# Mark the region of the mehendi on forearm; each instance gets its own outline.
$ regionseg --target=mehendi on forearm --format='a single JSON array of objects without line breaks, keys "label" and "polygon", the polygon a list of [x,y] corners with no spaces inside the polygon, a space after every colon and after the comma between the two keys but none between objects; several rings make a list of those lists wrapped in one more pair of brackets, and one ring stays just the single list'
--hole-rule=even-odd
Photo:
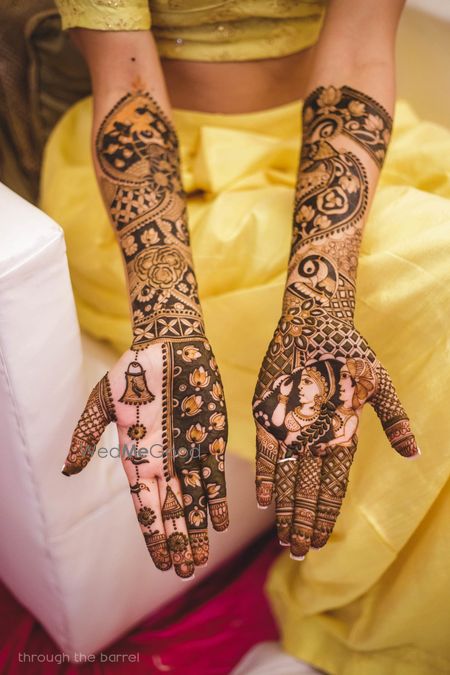
[{"label": "mehendi on forearm", "polygon": [[99,129],[96,142],[96,152],[101,171],[102,187],[124,257],[129,285],[134,339],[132,347],[139,350],[155,340],[204,339],[204,328],[190,249],[185,200],[181,180],[177,137],[170,122],[150,95],[139,90],[123,97],[110,112]]},{"label": "mehendi on forearm", "polygon": [[[105,118],[97,133],[95,149],[100,185],[123,256],[129,289],[133,331],[132,349],[135,353],[124,374],[123,392],[118,402],[135,407],[135,421],[126,432],[136,451],[124,460],[133,469],[129,471],[130,489],[148,549],[157,567],[167,569],[173,564],[178,575],[186,578],[193,574],[193,564],[204,565],[208,558],[207,508],[215,530],[225,530],[228,525],[224,463],[227,432],[226,408],[220,376],[211,348],[206,338],[189,242],[185,196],[182,187],[177,136],[172,125],[151,95],[137,88],[119,100]],[[166,532],[155,529],[156,513],[145,501],[149,486],[139,472],[150,460],[139,456],[140,444],[149,432],[141,409],[158,404],[161,408],[161,452],[162,470],[166,484],[163,494],[162,518]],[[157,397],[148,384],[149,373],[142,365],[142,351],[151,346],[160,368],[161,394]],[[74,437],[65,470],[69,475],[80,471],[81,451],[94,436],[85,434],[81,442]],[[182,488],[182,505],[178,500],[171,486],[176,476]],[[96,429],[96,441],[107,423],[102,417]],[[83,416],[95,421],[89,401]],[[183,533],[181,519],[185,520],[189,537]]]},{"label": "mehendi on forearm", "polygon": [[261,367],[254,398],[254,413],[257,431],[256,485],[259,505],[269,505],[275,487],[277,525],[280,542],[290,545],[293,556],[304,556],[311,546],[322,547],[333,529],[348,483],[348,475],[356,447],[360,413],[364,404],[370,400],[393,447],[404,457],[417,455],[417,448],[407,417],[387,373],[368,344],[354,326],[355,287],[359,250],[368,207],[384,160],[392,129],[392,118],[382,106],[364,93],[347,86],[338,88],[330,86],[317,88],[305,99],[303,110],[303,141],[295,197],[292,244],[282,315]]},{"label": "mehendi on forearm", "polygon": [[[359,250],[369,195],[369,184],[367,176],[367,165],[373,162],[379,170],[384,160],[392,126],[391,116],[382,106],[363,93],[349,87],[320,87],[310,94],[305,101],[303,111],[303,141],[296,193],[292,250],[289,268],[289,279],[286,300],[288,304],[296,298],[312,297],[318,305],[326,306],[329,312],[337,318],[352,321],[354,310],[355,282]],[[349,140],[359,151],[357,155],[349,146]]]}]

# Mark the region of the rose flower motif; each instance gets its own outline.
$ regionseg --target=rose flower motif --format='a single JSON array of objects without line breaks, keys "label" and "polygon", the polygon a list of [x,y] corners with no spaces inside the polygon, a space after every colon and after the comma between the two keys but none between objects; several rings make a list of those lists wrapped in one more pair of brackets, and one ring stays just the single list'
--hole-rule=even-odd
[{"label": "rose flower motif", "polygon": [[207,372],[203,366],[200,366],[191,373],[189,377],[190,384],[195,387],[199,387],[203,388],[208,386],[210,381],[210,376]]},{"label": "rose flower motif", "polygon": [[204,441],[207,435],[206,430],[199,422],[194,425],[190,425],[192,426],[187,430],[186,435],[187,440],[192,443],[200,443]]},{"label": "rose flower motif", "polygon": [[201,410],[203,403],[202,397],[198,395],[192,395],[185,398],[182,402],[181,406],[182,410],[186,415],[191,416],[195,415]]},{"label": "rose flower motif", "polygon": [[146,249],[137,256],[134,262],[134,267],[136,274],[141,281],[154,288],[163,289],[173,287],[180,279],[187,269],[187,265],[186,261],[182,255],[174,246],[164,245]]}]

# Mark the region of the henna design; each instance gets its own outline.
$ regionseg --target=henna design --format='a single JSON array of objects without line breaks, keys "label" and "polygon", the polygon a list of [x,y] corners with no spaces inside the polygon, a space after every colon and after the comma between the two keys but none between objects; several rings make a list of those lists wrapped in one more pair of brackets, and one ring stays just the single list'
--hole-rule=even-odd
[{"label": "henna design", "polygon": [[[271,502],[278,452],[278,442],[256,421],[257,433],[256,481],[256,486],[259,497],[259,504],[262,506],[268,506]],[[261,423],[268,422],[268,417],[261,411],[261,416],[266,418]],[[258,420],[259,415],[258,410],[255,415],[255,421]]]},{"label": "henna design", "polygon": [[[135,420],[131,425],[127,418],[127,435],[134,443],[134,452],[126,457],[133,467],[135,475],[130,481],[130,489],[150,553],[159,569],[167,569],[171,560],[180,576],[192,576],[194,564],[205,564],[208,557],[207,509],[216,530],[225,530],[228,524],[224,470],[224,456],[227,438],[227,422],[222,383],[211,348],[206,338],[191,256],[185,199],[181,181],[178,142],[174,128],[152,97],[138,87],[119,101],[105,118],[97,134],[96,147],[101,189],[115,229],[126,267],[132,312],[134,358],[126,368],[124,390],[119,402],[135,407]],[[149,488],[138,469],[150,461],[139,455],[140,443],[146,438],[153,414],[141,422],[141,407],[150,405],[161,396],[162,469],[167,488],[161,518],[173,530],[167,542],[165,536],[151,529],[156,517],[154,511],[142,501]],[[105,425],[115,417],[106,406],[107,416],[96,400],[90,399],[73,440],[71,458],[80,464],[80,451],[88,442],[94,447]],[[142,351],[155,343],[159,343],[158,351],[162,358],[162,391],[155,394],[150,390],[142,362]],[[183,505],[179,503],[168,482],[176,476],[182,487]],[[180,518],[185,518],[189,539],[176,526]]]},{"label": "henna design", "polygon": [[170,485],[167,485],[167,490],[165,500],[161,511],[163,520],[171,522],[174,531],[170,534],[167,541],[176,573],[182,577],[190,577],[193,573],[194,565],[192,560],[192,556],[188,538],[184,533],[178,531],[177,524],[177,520],[184,517],[184,513],[183,508],[178,501]]},{"label": "henna design", "polygon": [[173,364],[173,405],[179,412],[176,429],[174,429],[175,471],[182,485],[185,516],[195,562],[198,566],[205,564],[208,558],[207,513],[208,506],[213,527],[219,531],[228,528],[228,511],[226,501],[226,487],[224,473],[224,455],[227,439],[226,409],[222,384],[215,359],[208,344],[175,342],[169,345],[170,359]]},{"label": "henna design", "polygon": [[293,498],[297,468],[297,464],[295,460],[291,459],[277,461],[275,477],[276,503],[276,524],[280,543],[288,544],[290,540],[291,526],[294,509],[294,502]]},{"label": "henna design", "polygon": [[184,515],[183,508],[179,503],[173,491],[169,485],[167,487],[166,497],[161,511],[163,520],[167,520],[171,521],[174,528],[176,528],[176,520]]},{"label": "henna design", "polygon": [[[139,350],[156,341],[162,342],[163,356],[162,419],[163,472],[167,482],[176,472],[183,486],[185,515],[190,534],[200,534],[203,542],[206,535],[206,501],[208,501],[214,526],[226,527],[227,517],[223,512],[225,508],[224,454],[227,435],[225,406],[222,386],[213,355],[205,336],[190,248],[185,201],[181,181],[177,138],[172,125],[150,95],[138,89],[122,98],[105,119],[98,133],[96,144],[98,160],[102,170],[103,187],[124,256],[128,276],[133,317],[133,349]],[[135,440],[140,433],[136,424],[130,432]],[[173,428],[172,409],[177,410],[177,426]],[[200,449],[196,463],[192,456],[197,445]],[[134,403],[133,395],[128,395],[125,400]]]},{"label": "henna design", "polygon": [[133,440],[141,440],[146,435],[147,431],[145,425],[141,424],[135,424],[131,426],[130,426],[127,433],[128,433],[129,438]]},{"label": "henna design", "polygon": [[378,384],[376,392],[370,402],[374,408],[392,445],[402,456],[408,457],[416,455],[416,445],[406,413],[397,396],[391,380],[389,376],[383,367],[379,365],[377,371],[377,376]]},{"label": "henna design", "polygon": [[167,539],[167,545],[169,550],[176,574],[183,578],[192,576],[194,569],[194,564],[189,539],[184,533],[179,531],[177,521],[184,518],[184,511],[170,485],[167,485],[165,498],[161,513],[163,521],[168,521],[171,525],[173,530]]},{"label": "henna design", "polygon": [[281,317],[261,367],[253,401],[257,438],[256,483],[258,503],[264,507],[270,503],[275,484],[277,529],[280,542],[290,544],[293,556],[304,556],[312,545],[318,549],[326,543],[336,522],[347,487],[349,473],[356,448],[360,412],[367,401],[374,407],[391,444],[401,456],[414,456],[418,452],[408,419],[388,375],[367,343],[353,325],[357,260],[369,194],[368,167],[371,162],[381,169],[390,135],[392,120],[382,106],[365,94],[349,87],[319,87],[305,101],[303,112],[303,142],[295,199],[292,248]]},{"label": "henna design", "polygon": [[138,520],[140,524],[146,527],[150,527],[154,523],[156,519],[156,515],[154,511],[149,507],[141,507],[138,514]]},{"label": "henna design", "polygon": [[311,540],[311,545],[316,548],[322,548],[328,540],[340,511],[341,505],[346,492],[350,470],[356,448],[356,437],[354,437],[348,446],[335,446],[323,460],[322,477],[318,498],[316,518],[314,524],[314,530]]},{"label": "henna design", "polygon": [[294,239],[301,239],[302,246],[308,241],[319,241],[333,234],[342,233],[360,221],[366,210],[368,193],[366,172],[362,163],[357,156],[349,152],[337,152],[329,142],[319,141],[312,143],[305,143],[302,150],[301,166],[302,170],[298,178],[294,223],[295,221]]},{"label": "henna design", "polygon": [[87,465],[95,451],[98,442],[106,426],[112,421],[116,421],[116,415],[107,373],[94,387],[89,397],[83,412],[74,431],[69,451],[62,473],[68,476],[78,473]]},{"label": "henna design", "polygon": [[128,275],[133,319],[133,348],[140,349],[157,340],[167,339],[204,338],[204,329],[190,249],[185,202],[180,175],[177,137],[171,124],[152,97],[143,91],[138,90],[124,96],[106,117],[98,133],[96,143],[97,155],[102,172],[103,189],[123,252]]},{"label": "henna design", "polygon": [[294,514],[291,537],[291,548],[293,556],[305,556],[309,549],[311,544],[311,538],[314,530],[316,506],[318,498],[320,484],[321,458],[312,457],[310,453],[306,453],[300,456],[298,466],[295,489],[294,508]]},{"label": "henna design", "polygon": [[[130,486],[130,491],[137,496],[141,505],[137,513],[138,519],[142,529],[146,545],[152,559],[156,567],[164,572],[172,567],[172,562],[165,533],[160,533],[158,529],[153,530],[151,529],[157,518],[155,511],[151,507],[142,505],[142,500],[140,496],[140,490],[150,490],[144,483],[137,483],[133,486]],[[137,466],[136,471],[138,475]]]},{"label": "henna design", "polygon": [[380,169],[384,161],[392,130],[392,119],[390,115],[381,104],[362,92],[347,86],[337,88],[332,87],[319,87],[310,94],[305,100],[303,117],[305,137],[329,138],[343,134],[360,144],[363,149],[367,152]]},{"label": "henna design", "polygon": [[144,491],[149,491],[148,487],[145,483],[141,482],[137,482],[134,484],[130,485],[130,493],[138,495],[141,491],[146,490]]},{"label": "henna design", "polygon": [[163,571],[169,570],[172,566],[172,562],[167,543],[165,534],[155,531],[153,532],[144,532],[144,536],[147,548],[154,563],[157,568]]},{"label": "henna design", "polygon": [[145,372],[140,364],[137,360],[130,363],[125,374],[126,378],[126,388],[122,396],[119,400],[121,402],[132,405],[141,405],[152,402],[155,398],[148,388],[145,376]]},{"label": "henna design", "polygon": [[189,541],[187,536],[180,532],[173,532],[168,538],[168,546],[176,572],[181,578],[189,578],[194,572],[194,564],[192,560],[192,556],[189,549]]}]

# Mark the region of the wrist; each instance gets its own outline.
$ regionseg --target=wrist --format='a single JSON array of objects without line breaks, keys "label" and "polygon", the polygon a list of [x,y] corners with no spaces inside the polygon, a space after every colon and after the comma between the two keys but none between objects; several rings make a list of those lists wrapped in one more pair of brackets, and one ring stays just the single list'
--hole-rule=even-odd
[{"label": "wrist", "polygon": [[301,307],[306,301],[305,310],[312,306],[323,309],[337,318],[353,323],[355,304],[355,286],[357,263],[357,248],[353,256],[349,254],[349,245],[347,240],[341,241],[337,239],[324,239],[317,245],[301,247],[293,251],[289,264],[288,273],[283,303],[283,310],[297,306]]},{"label": "wrist", "polygon": [[138,301],[132,305],[133,349],[143,349],[151,343],[157,341],[177,341],[185,339],[192,340],[205,339],[205,326],[201,308],[196,292],[192,296],[192,303],[185,302],[184,284],[180,283],[181,289],[173,288],[165,289],[155,294],[152,302],[142,304]]}]

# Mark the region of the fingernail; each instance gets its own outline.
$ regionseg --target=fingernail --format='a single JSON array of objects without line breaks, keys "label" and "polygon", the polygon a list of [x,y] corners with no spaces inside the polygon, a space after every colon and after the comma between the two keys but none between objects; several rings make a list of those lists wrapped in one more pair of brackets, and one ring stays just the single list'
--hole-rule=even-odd
[{"label": "fingernail", "polygon": [[186,577],[179,577],[181,581],[186,582],[191,580],[194,579],[195,575],[195,574],[190,575],[192,576]]},{"label": "fingernail", "polygon": [[285,542],[279,541],[280,546],[282,546],[286,547],[290,546],[290,544]]},{"label": "fingernail", "polygon": [[406,459],[411,460],[415,460],[422,454],[420,448],[417,448],[417,453],[411,456],[406,457]]},{"label": "fingernail", "polygon": [[261,510],[265,510],[269,508],[268,504],[267,506],[260,505],[258,502],[257,504],[257,508]]},{"label": "fingernail", "polygon": [[60,472],[66,476],[70,477],[71,474],[68,471],[65,463],[64,463]]},{"label": "fingernail", "polygon": [[301,561],[305,559],[305,556],[294,556],[291,552],[290,554],[290,558],[297,561]]}]

